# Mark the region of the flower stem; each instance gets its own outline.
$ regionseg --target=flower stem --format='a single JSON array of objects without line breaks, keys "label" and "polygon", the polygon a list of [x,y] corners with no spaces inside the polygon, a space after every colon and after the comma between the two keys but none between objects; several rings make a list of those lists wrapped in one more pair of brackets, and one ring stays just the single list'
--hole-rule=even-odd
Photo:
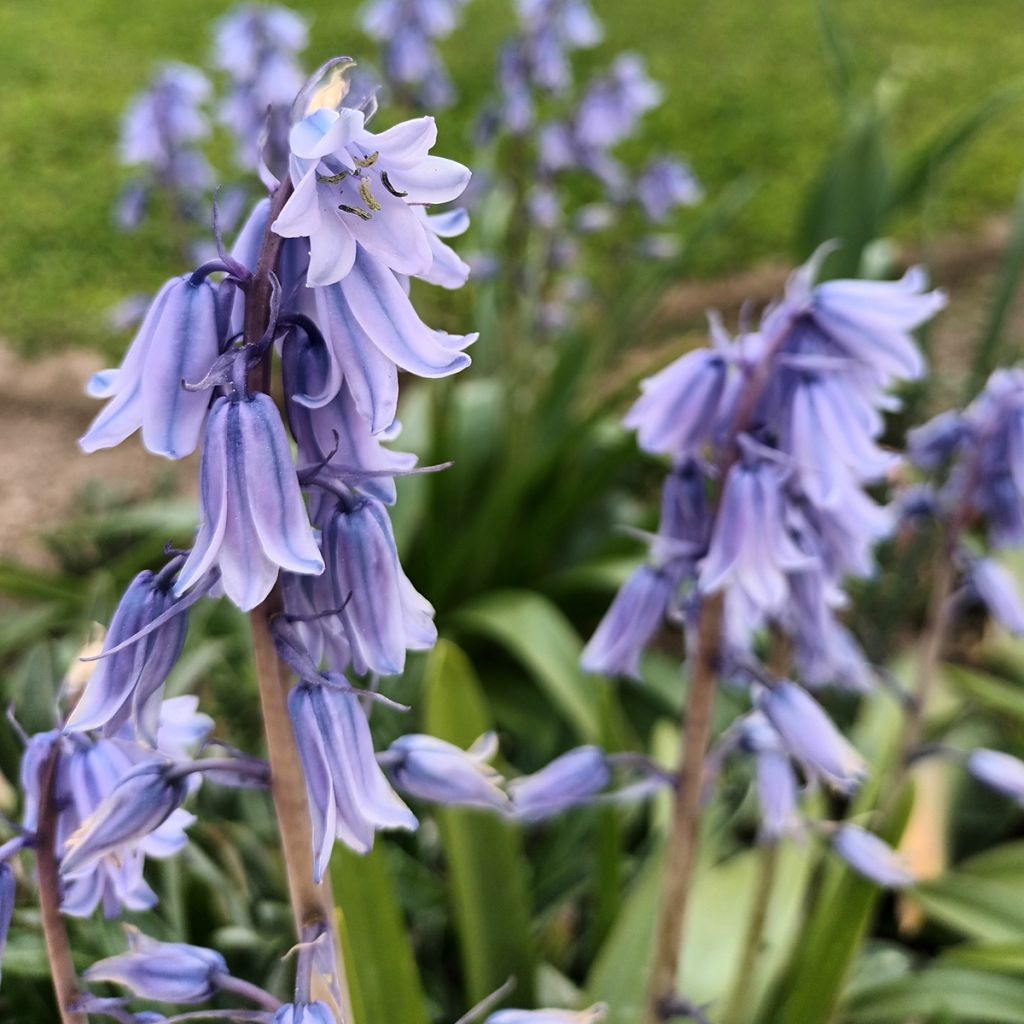
[{"label": "flower stem", "polygon": [[758,966],[763,951],[764,929],[775,883],[778,861],[778,841],[768,840],[763,842],[759,850],[758,876],[740,962],[731,996],[722,1019],[725,1024],[740,1024],[751,1017],[749,1003],[756,989]]},{"label": "flower stem", "polygon": [[665,1008],[671,1005],[676,994],[678,967],[683,946],[683,929],[696,858],[704,763],[710,739],[713,706],[715,698],[723,613],[723,596],[718,594],[705,598],[700,611],[696,657],[692,659],[690,688],[684,711],[682,746],[671,830],[668,839],[648,998],[647,1024],[655,1024],[664,1019]]},{"label": "flower stem", "polygon": [[216,979],[216,986],[220,991],[233,994],[250,1001],[264,1009],[272,1012],[281,1007],[281,1001],[265,990],[254,984],[227,974],[219,974]]},{"label": "flower stem", "polygon": [[[263,722],[271,771],[270,790],[277,819],[297,940],[302,941],[313,929],[328,934],[337,964],[337,980],[342,996],[342,1020],[349,1023],[353,1020],[341,946],[335,923],[334,903],[329,880],[316,884],[313,879],[312,831],[304,780],[287,708],[287,696],[291,681],[289,672],[276,656],[268,620],[279,610],[279,593],[276,588],[269,597],[250,614],[250,619]],[[316,991],[316,977],[312,997],[330,1003],[329,993]]]},{"label": "flower stem", "polygon": [[[312,830],[303,773],[292,731],[286,700],[291,683],[290,672],[277,656],[270,631],[270,618],[281,611],[280,590],[276,586],[266,600],[249,614],[259,694],[270,769],[270,791],[276,815],[297,939],[301,942],[313,931],[327,935],[336,967],[335,977],[340,994],[339,1017],[348,1024],[353,1018],[342,949],[336,926],[334,902],[329,882],[313,883]],[[266,331],[270,314],[272,279],[284,240],[269,229],[292,193],[292,184],[285,179],[273,195],[257,265],[248,284],[244,323],[244,343],[257,344]],[[269,391],[272,346],[251,383],[265,391]],[[329,990],[329,981],[318,974],[314,981],[313,997],[330,1005],[337,1001]]]},{"label": "flower stem", "polygon": [[58,737],[41,771],[39,807],[35,841],[40,911],[45,944],[59,1012],[61,1024],[87,1024],[87,1015],[71,1009],[80,995],[67,932],[60,910],[60,885],[56,841],[57,809],[53,792],[61,751],[61,743]]},{"label": "flower stem", "polygon": [[948,554],[939,561],[933,582],[925,626],[918,657],[912,702],[904,727],[901,749],[902,756],[896,770],[901,780],[906,772],[909,757],[920,744],[923,736],[928,699],[932,690],[942,654],[943,645],[952,619],[952,603],[950,599],[955,581],[955,572],[952,557]]}]

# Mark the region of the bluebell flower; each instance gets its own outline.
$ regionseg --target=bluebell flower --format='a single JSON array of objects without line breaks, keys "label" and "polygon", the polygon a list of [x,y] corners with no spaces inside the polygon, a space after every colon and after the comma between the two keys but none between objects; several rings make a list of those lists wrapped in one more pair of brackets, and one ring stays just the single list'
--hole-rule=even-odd
[{"label": "bluebell flower", "polygon": [[1014,579],[1010,572],[989,558],[978,558],[971,561],[968,576],[970,587],[982,601],[995,622],[1015,635],[1024,635],[1024,608]]},{"label": "bluebell flower", "polygon": [[219,568],[225,593],[241,610],[250,611],[268,595],[277,578],[279,567],[300,574],[320,574],[324,567],[304,506],[283,425],[273,401],[264,394],[247,397],[219,397],[214,403],[207,426],[200,472],[201,519],[195,544],[178,577],[174,593],[181,594],[198,583],[214,566]]},{"label": "bluebell flower", "polygon": [[980,748],[971,752],[966,759],[966,766],[971,775],[990,788],[1024,806],[1024,761],[1004,752]]},{"label": "bluebell flower", "polygon": [[215,24],[213,63],[228,75],[229,81],[228,93],[218,108],[218,118],[234,138],[236,162],[246,171],[255,168],[259,156],[257,149],[261,132],[267,131],[267,161],[273,168],[286,158],[290,106],[306,79],[296,57],[307,45],[308,27],[304,18],[288,8],[261,4],[239,4]]},{"label": "bluebell flower", "polygon": [[[397,403],[397,372],[399,368],[425,378],[447,377],[469,366],[470,360],[463,350],[475,341],[478,334],[452,335],[431,329],[420,319],[398,277],[360,246],[342,283],[315,289],[316,319],[362,416],[370,422],[373,434],[392,426]],[[422,230],[430,260],[422,275],[428,274],[434,263],[433,235],[428,225]],[[420,218],[413,216],[419,227]]]},{"label": "bluebell flower", "polygon": [[634,571],[617,593],[611,605],[584,649],[580,663],[585,671],[615,676],[625,676],[639,681],[642,677],[640,669],[641,655],[663,623],[678,587],[678,579],[671,572],[649,565],[643,565]]},{"label": "bluebell flower", "polygon": [[293,730],[304,772],[311,816],[315,880],[319,882],[327,867],[336,838],[358,853],[366,853],[372,848],[376,831],[383,829],[415,829],[418,821],[392,789],[377,762],[366,716],[357,694],[324,681],[314,682],[301,681],[290,692],[288,702]]},{"label": "bluebell flower", "polygon": [[378,758],[395,787],[407,795],[430,802],[453,806],[468,806],[502,812],[509,809],[509,800],[501,788],[502,777],[489,763],[497,753],[497,736],[488,732],[466,750],[432,736],[420,734],[407,734],[400,737]]},{"label": "bluebell flower", "polygon": [[783,680],[757,694],[756,704],[778,734],[787,750],[802,766],[811,778],[820,779],[838,791],[848,793],[855,790],[866,775],[867,767],[862,757],[839,732],[823,708],[803,689],[789,680]]},{"label": "bluebell flower", "polygon": [[791,471],[773,459],[762,457],[759,449],[751,447],[726,478],[706,560],[702,563],[699,584],[704,593],[711,594],[728,587],[742,591],[755,607],[767,613],[782,611],[790,591],[786,575],[812,569],[815,563],[813,557],[798,547],[789,528],[790,509],[785,487]]},{"label": "bluebell flower", "polygon": [[[82,695],[71,712],[65,727],[68,731],[82,731],[103,728],[107,735],[113,735],[130,719],[136,734],[149,745],[155,745],[160,716],[163,685],[181,652],[187,631],[187,610],[195,597],[177,600],[172,596],[173,574],[182,561],[176,558],[164,571],[156,575],[147,570],[137,575],[125,592],[111,621],[100,659]],[[197,588],[196,595],[201,597],[203,589]]]},{"label": "bluebell flower", "polygon": [[596,1024],[605,1018],[607,1011],[605,1004],[596,1004],[584,1010],[576,1011],[552,1008],[532,1010],[510,1009],[500,1010],[488,1016],[483,1024]]},{"label": "bluebell flower", "polygon": [[137,997],[162,1002],[185,1004],[204,1002],[218,991],[218,978],[228,975],[226,962],[220,954],[210,949],[185,944],[160,942],[150,938],[133,928],[126,928],[129,951],[94,963],[82,976],[87,980],[112,982],[127,988]]},{"label": "bluebell flower", "polygon": [[331,358],[322,345],[296,338],[286,342],[282,363],[285,392],[293,404],[289,411],[289,422],[297,444],[299,465],[320,467],[324,475],[342,480],[354,488],[391,506],[397,498],[392,474],[405,474],[416,465],[416,455],[389,450],[380,442],[392,440],[398,433],[396,422],[389,431],[375,435],[370,432],[370,425],[360,414],[346,380],[338,381],[336,393],[324,403],[322,395],[334,389],[329,386],[317,395],[316,390],[330,375]]},{"label": "bluebell flower", "polygon": [[517,10],[522,29],[522,45],[530,82],[544,90],[558,94],[566,91],[571,84],[572,78],[568,57],[571,52],[596,46],[603,39],[603,29],[595,15],[588,0],[518,0]]},{"label": "bluebell flower", "polygon": [[685,354],[665,368],[641,383],[642,394],[624,418],[624,426],[637,432],[638,443],[642,449],[654,454],[667,454],[677,459],[700,455],[703,446],[713,439],[720,429],[719,417],[726,394],[726,386],[733,354],[732,344],[715,330],[716,345],[712,348],[696,349]]},{"label": "bluebell flower", "polygon": [[916,880],[905,859],[879,837],[854,824],[846,823],[836,829],[832,838],[832,846],[835,852],[859,874],[883,887],[891,889],[903,889],[914,885]]},{"label": "bluebell flower", "polygon": [[509,785],[515,816],[523,821],[539,821],[590,800],[605,790],[613,777],[607,753],[595,746],[583,746],[563,754],[535,773],[512,780]]},{"label": "bluebell flower", "polygon": [[271,1024],[335,1024],[335,1018],[330,1008],[322,1002],[291,1003],[281,1006],[275,1013],[271,1020]]},{"label": "bluebell flower", "polygon": [[136,766],[120,779],[92,812],[66,840],[61,865],[61,873],[69,878],[87,871],[100,859],[121,849],[136,845],[160,828],[183,802],[189,790],[186,779],[176,775],[170,762],[156,760]]},{"label": "bluebell flower", "polygon": [[583,146],[604,149],[613,147],[632,135],[641,116],[661,103],[664,97],[663,91],[647,74],[643,60],[638,54],[626,53],[617,57],[608,73],[591,84],[581,101],[574,120],[575,134]]},{"label": "bluebell flower", "polygon": [[954,411],[946,411],[934,417],[926,423],[910,430],[907,435],[907,449],[909,457],[915,465],[927,472],[934,472],[949,462],[965,439],[969,437],[970,430],[961,413]]},{"label": "bluebell flower", "polygon": [[[320,610],[338,609],[337,615],[323,618],[323,628],[341,630],[347,645],[353,671],[361,675],[369,671],[384,675],[398,675],[404,670],[406,650],[426,650],[433,646],[437,635],[431,604],[416,591],[400,565],[388,513],[379,500],[355,494],[349,499],[334,501],[325,500],[317,519],[322,531],[322,547],[327,568],[322,581]],[[341,671],[347,666],[333,663],[332,668]]]},{"label": "bluebell flower", "polygon": [[[113,790],[139,764],[160,757],[128,740],[93,739],[83,734],[63,735],[55,731],[32,736],[23,756],[20,777],[25,800],[23,826],[31,832],[36,826],[40,796],[40,773],[56,742],[62,745],[52,795],[58,807],[55,847],[59,859],[69,838],[79,832]],[[100,905],[107,917],[114,917],[126,910],[146,910],[156,904],[156,896],[145,881],[142,868],[146,857],[165,858],[179,851],[186,842],[185,830],[194,822],[193,816],[181,809],[173,811],[161,825],[138,841],[123,846],[98,860],[87,870],[62,878],[62,911],[68,915],[87,917]],[[208,727],[213,723],[203,715]]]},{"label": "bluebell flower", "polygon": [[190,274],[169,280],[156,295],[118,370],[104,371],[92,378],[87,392],[93,397],[110,399],[79,443],[86,453],[115,446],[141,427],[143,443],[150,452],[175,460],[195,451],[209,407],[209,394],[184,388],[183,381],[201,381],[219,355],[221,337],[218,319],[217,291],[207,279],[195,282]]},{"label": "bluebell flower", "polygon": [[358,247],[365,250],[372,262],[397,273],[416,275],[428,272],[433,261],[428,230],[412,210],[412,204],[447,203],[461,195],[471,174],[461,163],[429,155],[438,134],[433,118],[426,117],[403,122],[377,135],[366,130],[362,112],[345,108],[337,110],[315,109],[292,127],[290,173],[295,189],[272,228],[284,237],[308,237],[310,241],[309,285],[318,287],[341,281],[354,269]]},{"label": "bluebell flower", "polygon": [[694,206],[703,199],[703,189],[689,166],[684,161],[674,158],[662,158],[652,161],[637,180],[635,188],[636,196],[649,220],[657,224],[664,223],[676,208]]},{"label": "bluebell flower", "polygon": [[778,735],[762,714],[755,712],[744,720],[741,733],[742,746],[754,756],[758,798],[760,811],[760,835],[770,841],[776,841],[786,836],[798,834],[802,829],[803,822],[799,807],[799,785],[787,751]]}]

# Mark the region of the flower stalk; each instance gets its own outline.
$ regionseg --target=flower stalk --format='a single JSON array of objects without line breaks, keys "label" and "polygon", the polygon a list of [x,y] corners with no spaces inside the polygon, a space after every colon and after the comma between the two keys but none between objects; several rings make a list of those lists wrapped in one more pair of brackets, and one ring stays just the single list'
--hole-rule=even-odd
[{"label": "flower stalk", "polygon": [[[258,687],[270,770],[270,788],[283,853],[289,897],[298,941],[314,930],[326,935],[335,954],[337,986],[341,994],[341,1020],[352,1021],[352,1011],[340,940],[337,934],[334,903],[329,881],[314,883],[312,851],[309,839],[312,831],[304,777],[292,730],[286,701],[291,683],[291,672],[277,656],[270,630],[270,619],[282,610],[279,588],[275,587],[268,597],[249,614]],[[245,344],[257,344],[267,328],[272,291],[272,278],[284,239],[268,228],[264,235],[257,266],[248,286],[244,323]],[[268,225],[273,223],[293,191],[290,181],[281,183],[272,199]],[[262,378],[252,382],[265,391],[270,379],[271,348],[256,373]],[[313,991],[313,998],[331,1001],[330,993]],[[324,981],[318,975],[314,980],[314,989]]]},{"label": "flower stalk", "polygon": [[60,908],[60,883],[56,844],[57,807],[55,806],[54,787],[62,747],[58,738],[41,769],[40,796],[35,845],[36,852],[40,914],[47,956],[54,987],[61,1024],[86,1024],[88,1016],[72,1009],[80,995],[66,927]]},{"label": "flower stalk", "polygon": [[649,989],[646,1022],[658,1024],[666,1018],[666,1010],[675,1000],[679,962],[683,947],[683,931],[697,852],[704,764],[710,741],[713,709],[716,692],[724,603],[722,593],[707,597],[701,606],[696,656],[693,660],[690,687],[684,711],[679,780],[675,793],[671,831],[667,843],[662,890]]}]

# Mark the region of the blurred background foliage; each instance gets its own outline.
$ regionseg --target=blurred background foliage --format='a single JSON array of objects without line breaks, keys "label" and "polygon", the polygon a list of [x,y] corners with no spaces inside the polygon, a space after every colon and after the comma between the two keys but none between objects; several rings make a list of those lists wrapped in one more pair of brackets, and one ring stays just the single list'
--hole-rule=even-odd
[{"label": "blurred background foliage", "polygon": [[[462,744],[496,726],[505,765],[527,773],[578,743],[645,752],[673,764],[684,688],[674,633],[646,661],[644,687],[584,676],[577,666],[582,643],[641,550],[618,526],[653,527],[661,468],[643,461],[616,422],[638,379],[692,341],[654,315],[661,291],[677,280],[722,275],[773,257],[803,259],[822,239],[842,238],[828,273],[886,275],[908,242],[917,249],[1012,208],[1024,163],[1017,80],[1024,75],[1024,37],[1009,29],[1020,12],[1009,0],[974,5],[868,0],[820,8],[804,0],[759,4],[685,0],[595,0],[608,31],[604,45],[577,58],[584,73],[623,48],[641,51],[668,98],[647,119],[645,141],[689,157],[709,200],[681,217],[682,255],[660,268],[610,249],[589,256],[597,293],[556,342],[519,338],[529,357],[510,361],[502,334],[531,316],[504,304],[500,281],[473,284],[469,298],[429,298],[446,318],[481,328],[475,367],[459,379],[406,390],[402,443],[429,464],[456,459],[448,473],[401,480],[395,527],[408,574],[437,607],[443,640],[388,690],[413,705],[412,722],[378,707],[372,721],[381,745],[402,730],[421,729]],[[949,766],[918,782],[936,810],[913,826],[934,875],[907,897],[884,896],[807,842],[781,852],[756,974],[741,979],[746,929],[767,865],[751,841],[756,829],[749,768],[729,768],[707,813],[682,988],[718,1024],[1024,1021],[1024,821]],[[357,1023],[449,1021],[514,973],[517,1005],[609,1002],[612,1024],[632,1024],[641,1007],[667,807],[586,808],[539,827],[519,830],[471,811],[425,812],[417,835],[382,838],[368,859],[337,850],[332,871],[354,976]],[[231,5],[207,0],[152,2],[133,14],[114,0],[40,1],[0,5],[0,60],[7,86],[0,110],[0,176],[7,202],[0,248],[0,336],[30,354],[68,345],[122,350],[105,317],[127,293],[151,290],[180,267],[159,215],[135,236],[115,233],[109,214],[125,176],[114,160],[118,117],[161,58],[204,62],[212,21]],[[127,503],[107,486],[85,491],[65,524],[47,534],[47,568],[0,564],[2,694],[28,732],[51,726],[53,701],[70,664],[134,573],[158,561],[165,542],[188,543],[195,511],[167,482],[146,501]],[[162,903],[143,918],[148,933],[222,948],[237,973],[284,991],[288,967],[279,961],[290,924],[272,818],[262,795],[202,789],[188,853],[153,872]],[[1024,648],[992,636],[980,620],[957,636],[930,731],[933,737],[1024,752]],[[261,745],[244,619],[225,605],[200,605],[168,693],[197,692],[223,740],[249,750]],[[927,544],[889,546],[884,573],[861,594],[852,618],[870,653],[906,680],[931,550]],[[472,164],[471,125],[512,17],[504,1],[471,0],[463,27],[442,46],[462,101],[441,123],[441,151]],[[957,351],[956,387],[1013,356],[1010,310],[1024,263],[1024,216],[1017,214],[1001,276]],[[0,1018],[19,1024],[48,1019],[50,1004],[33,906],[19,905],[0,990]],[[835,709],[881,780],[892,767],[900,713],[884,690],[861,705],[840,698]],[[314,24],[307,66],[339,52],[373,52],[356,28],[354,5],[303,3]],[[121,948],[119,926],[90,922],[73,928],[81,966]],[[0,728],[1,809],[13,815],[20,742],[14,728]],[[487,249],[507,232],[508,203],[494,202],[459,247]],[[827,816],[868,814],[880,798],[877,780],[849,808],[818,795]],[[725,692],[716,711],[721,730],[744,704],[741,694]],[[934,400],[924,391],[909,397],[907,420]]]}]

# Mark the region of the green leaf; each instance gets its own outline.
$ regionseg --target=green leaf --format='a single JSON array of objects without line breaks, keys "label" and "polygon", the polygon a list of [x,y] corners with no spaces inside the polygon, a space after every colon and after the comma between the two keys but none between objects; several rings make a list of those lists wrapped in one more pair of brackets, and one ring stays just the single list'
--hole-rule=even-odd
[{"label": "green leaf", "polygon": [[930,917],[968,937],[993,942],[1024,941],[1024,841],[1004,844],[966,861],[954,871],[918,887],[914,895]]},{"label": "green leaf", "polygon": [[335,899],[343,910],[347,940],[353,952],[351,967],[356,976],[362,1011],[359,1019],[367,1024],[377,1021],[400,1021],[404,1024],[428,1024],[429,1019],[406,923],[395,890],[384,842],[378,841],[376,847],[363,858],[338,844],[332,857],[330,872]]},{"label": "green leaf", "polygon": [[942,670],[942,678],[951,685],[987,708],[999,714],[1008,714],[1024,721],[1024,693],[1019,685],[974,667],[946,664]]},{"label": "green leaf", "polygon": [[851,1024],[902,1024],[909,1019],[927,1021],[943,1014],[958,1022],[991,1022],[995,1024],[1024,1024],[1024,981],[983,971],[937,966],[915,974],[862,989],[844,1008],[842,1020]]},{"label": "green leaf", "polygon": [[1024,181],[1018,191],[1011,233],[1001,267],[998,284],[985,328],[978,342],[972,364],[972,371],[967,384],[965,398],[971,398],[996,366],[1010,361],[1007,354],[1000,353],[1005,326],[1016,296],[1024,269]]},{"label": "green leaf", "polygon": [[1015,942],[1001,943],[968,943],[947,950],[941,956],[941,962],[951,966],[988,971],[996,973],[1024,975],[1024,939]]},{"label": "green leaf", "polygon": [[465,630],[486,636],[500,644],[529,671],[554,705],[584,743],[609,744],[608,731],[618,732],[617,715],[611,714],[612,693],[606,680],[584,674],[579,666],[582,643],[572,626],[561,611],[543,595],[531,591],[510,590],[490,593],[461,608],[454,617],[455,624]]},{"label": "green leaf", "polygon": [[[507,822],[480,810],[438,809],[437,816],[445,856],[461,954],[468,1005],[480,1001],[512,975],[517,979],[516,995],[517,1005],[531,1005],[534,987],[534,961],[530,938],[530,894],[519,832]],[[433,735],[466,748],[493,725],[483,693],[467,656],[454,644],[442,638],[430,654],[425,671],[424,708],[426,729]]]}]

